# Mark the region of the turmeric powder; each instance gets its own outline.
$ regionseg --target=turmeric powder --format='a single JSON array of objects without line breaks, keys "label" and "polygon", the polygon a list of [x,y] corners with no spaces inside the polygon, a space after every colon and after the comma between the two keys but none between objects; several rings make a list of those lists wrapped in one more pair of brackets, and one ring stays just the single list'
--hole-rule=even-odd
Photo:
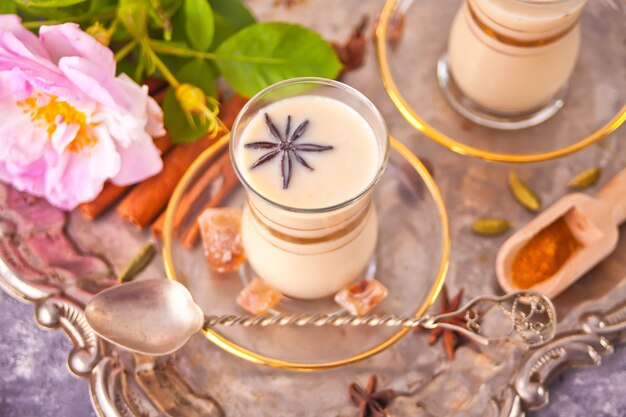
[{"label": "turmeric powder", "polygon": [[572,233],[563,217],[557,220],[540,231],[527,242],[517,253],[512,263],[512,281],[518,288],[526,289],[549,278],[554,275],[581,245]]}]

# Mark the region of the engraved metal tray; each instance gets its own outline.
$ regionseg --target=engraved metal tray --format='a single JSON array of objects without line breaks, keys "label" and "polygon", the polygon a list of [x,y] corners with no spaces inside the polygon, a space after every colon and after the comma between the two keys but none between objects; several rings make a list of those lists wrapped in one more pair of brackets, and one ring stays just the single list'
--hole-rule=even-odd
[{"label": "engraved metal tray", "polygon": [[[572,366],[599,364],[602,356],[611,354],[613,345],[624,341],[626,332],[626,238],[622,240],[615,253],[555,300],[560,320],[558,338],[538,350],[525,352],[507,344],[482,347],[467,343],[458,348],[456,359],[450,363],[439,346],[428,347],[424,332],[409,335],[391,348],[363,362],[330,371],[307,373],[279,370],[252,364],[223,352],[198,334],[177,354],[157,359],[125,353],[98,339],[83,319],[82,307],[92,294],[114,283],[114,271],[129,260],[149,236],[123,223],[113,211],[96,222],[89,222],[76,213],[66,215],[37,199],[29,198],[5,186],[0,186],[0,283],[10,294],[35,305],[36,321],[45,327],[63,329],[74,345],[67,359],[70,371],[88,380],[93,404],[100,416],[355,416],[356,410],[347,398],[347,385],[355,380],[363,384],[370,374],[378,374],[380,385],[408,394],[396,399],[388,410],[390,416],[522,416],[526,410],[543,406],[547,401],[547,383],[554,375]],[[397,113],[378,80],[373,47],[368,49],[366,66],[348,75],[345,81],[361,90],[379,106],[393,134],[430,162],[450,213],[453,248],[447,282],[451,293],[464,286],[467,296],[498,292],[494,269],[495,255],[504,238],[486,239],[472,235],[468,227],[475,218],[487,215],[502,216],[521,226],[533,217],[512,200],[506,188],[506,174],[514,168],[539,194],[546,205],[565,194],[567,182],[573,175],[590,166],[602,166],[604,180],[626,165],[625,129],[580,152],[555,161],[519,166],[486,163],[454,154],[419,135]],[[344,0],[341,5],[331,0],[318,0],[286,8],[273,8],[270,1],[250,1],[249,5],[262,20],[287,20],[309,25],[331,39],[343,40],[364,13],[375,16],[382,3],[374,0]],[[137,279],[164,275],[160,256]],[[53,249],[64,246],[62,257]]]}]

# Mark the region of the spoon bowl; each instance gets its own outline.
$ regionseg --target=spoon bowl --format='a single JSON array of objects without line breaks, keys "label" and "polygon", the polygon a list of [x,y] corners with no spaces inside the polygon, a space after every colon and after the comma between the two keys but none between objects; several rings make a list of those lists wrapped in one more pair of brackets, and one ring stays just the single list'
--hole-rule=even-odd
[{"label": "spoon bowl", "polygon": [[193,300],[192,296],[185,286],[176,281],[161,279],[150,279],[130,282],[107,289],[97,294],[86,306],[85,313],[87,322],[99,336],[112,343],[138,353],[157,356],[170,354],[182,347],[190,337],[202,328],[204,317],[202,310]]}]

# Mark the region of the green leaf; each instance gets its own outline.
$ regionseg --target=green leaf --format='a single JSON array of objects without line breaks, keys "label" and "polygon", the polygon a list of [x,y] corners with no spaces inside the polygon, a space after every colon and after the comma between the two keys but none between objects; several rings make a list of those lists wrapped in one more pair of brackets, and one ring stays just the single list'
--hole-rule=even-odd
[{"label": "green leaf", "polygon": [[180,9],[176,11],[173,15],[171,19],[173,31],[172,32],[172,41],[181,42],[186,44],[185,29],[186,22],[185,20],[184,11],[181,7]]},{"label": "green leaf", "polygon": [[172,32],[172,16],[179,8],[182,4],[182,0],[144,0],[146,9],[151,22],[152,26],[162,30],[162,38],[167,41],[171,40]]},{"label": "green leaf", "polygon": [[22,5],[26,7],[30,7],[32,6],[36,7],[47,8],[64,7],[85,2],[86,0],[13,0],[17,3]]},{"label": "green leaf", "polygon": [[255,23],[255,19],[246,7],[238,0],[208,0],[212,7],[215,23],[214,38],[210,50],[215,50],[227,39],[243,28]]},{"label": "green leaf", "polygon": [[135,71],[137,67],[137,63],[128,57],[123,60],[117,63],[116,70],[117,74],[125,73],[135,81],[135,82],[140,83],[142,80],[135,78]]},{"label": "green leaf", "polygon": [[38,20],[42,18],[46,19],[57,20],[63,20],[68,18],[72,16],[65,8],[45,7],[25,6],[21,2],[14,0],[18,5],[18,14],[22,17],[25,22]]},{"label": "green leaf", "polygon": [[143,2],[140,0],[121,0],[117,12],[119,20],[127,31],[136,39],[142,39],[146,35],[147,25],[147,17]]},{"label": "green leaf", "polygon": [[127,31],[125,27],[120,25],[117,28],[113,34],[111,40],[114,42],[128,41],[132,39],[132,35]]},{"label": "green leaf", "polygon": [[[174,143],[187,143],[192,142],[201,137],[207,130],[207,125],[202,123],[200,119],[194,115],[195,127],[190,125],[178,101],[175,96],[175,92],[173,88],[169,88],[164,98],[163,107],[165,126]],[[217,96],[213,74],[210,64],[206,61],[202,60],[192,60],[186,65],[176,74],[176,78],[182,83],[189,83],[202,89],[207,96],[215,97]]]},{"label": "green leaf", "polygon": [[12,0],[0,0],[0,14],[14,14],[17,12],[17,8],[16,3]]},{"label": "green leaf", "polygon": [[116,6],[117,2],[118,1],[112,0],[90,0],[89,3],[89,12],[90,14],[94,14],[98,13],[102,11],[102,9],[108,9],[114,6]]},{"label": "green leaf", "polygon": [[308,76],[335,78],[341,69],[341,64],[331,45],[318,34],[298,25],[283,23],[261,23],[246,27],[222,43],[215,53],[221,57],[216,59],[222,73],[233,88],[240,94],[250,97],[262,89],[276,82],[290,78]]},{"label": "green leaf", "polygon": [[189,43],[194,49],[201,51],[207,51],[211,46],[213,39],[215,27],[213,12],[210,5],[207,0],[185,0],[183,6],[185,15],[185,26],[186,36]]},{"label": "green leaf", "polygon": [[215,50],[222,43],[231,36],[235,34],[239,29],[234,26],[230,21],[220,14],[214,11],[214,19],[215,29],[213,41],[210,50]]},{"label": "green leaf", "polygon": [[250,12],[239,0],[208,0],[214,12],[220,15],[238,30],[257,22],[254,17]]}]

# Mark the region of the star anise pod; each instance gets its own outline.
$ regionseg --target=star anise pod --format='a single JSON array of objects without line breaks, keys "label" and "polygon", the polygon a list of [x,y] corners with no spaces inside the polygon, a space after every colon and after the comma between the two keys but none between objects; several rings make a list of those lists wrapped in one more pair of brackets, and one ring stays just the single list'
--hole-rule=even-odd
[{"label": "star anise pod", "polygon": [[304,133],[310,121],[305,120],[291,133],[291,116],[287,116],[287,122],[284,137],[266,112],[265,120],[271,135],[275,141],[261,141],[245,144],[244,148],[268,150],[269,151],[255,161],[251,167],[253,169],[273,159],[280,154],[281,156],[281,177],[283,181],[283,189],[287,189],[292,175],[292,157],[303,166],[311,171],[314,170],[299,153],[302,152],[320,152],[333,149],[333,146],[325,146],[309,143],[295,143]]},{"label": "star anise pod", "polygon": [[[449,359],[453,360],[455,355],[455,351],[458,346],[460,341],[459,334],[453,330],[440,327],[431,330],[428,339],[428,344],[431,345],[435,344],[442,335],[443,337],[443,345],[446,353]],[[460,289],[456,296],[451,301],[448,297],[448,293],[445,284],[440,295],[440,309],[437,314],[444,314],[452,312],[458,309],[465,289]],[[465,317],[465,313],[460,313],[456,315],[439,321],[464,327],[468,324]]]},{"label": "star anise pod", "polygon": [[368,380],[368,383],[366,389],[355,383],[350,384],[349,389],[349,396],[354,405],[359,408],[359,417],[384,417],[387,415],[385,411],[387,407],[393,400],[397,396],[394,390],[388,389],[376,391],[377,383],[377,378],[375,375],[371,375]]}]

